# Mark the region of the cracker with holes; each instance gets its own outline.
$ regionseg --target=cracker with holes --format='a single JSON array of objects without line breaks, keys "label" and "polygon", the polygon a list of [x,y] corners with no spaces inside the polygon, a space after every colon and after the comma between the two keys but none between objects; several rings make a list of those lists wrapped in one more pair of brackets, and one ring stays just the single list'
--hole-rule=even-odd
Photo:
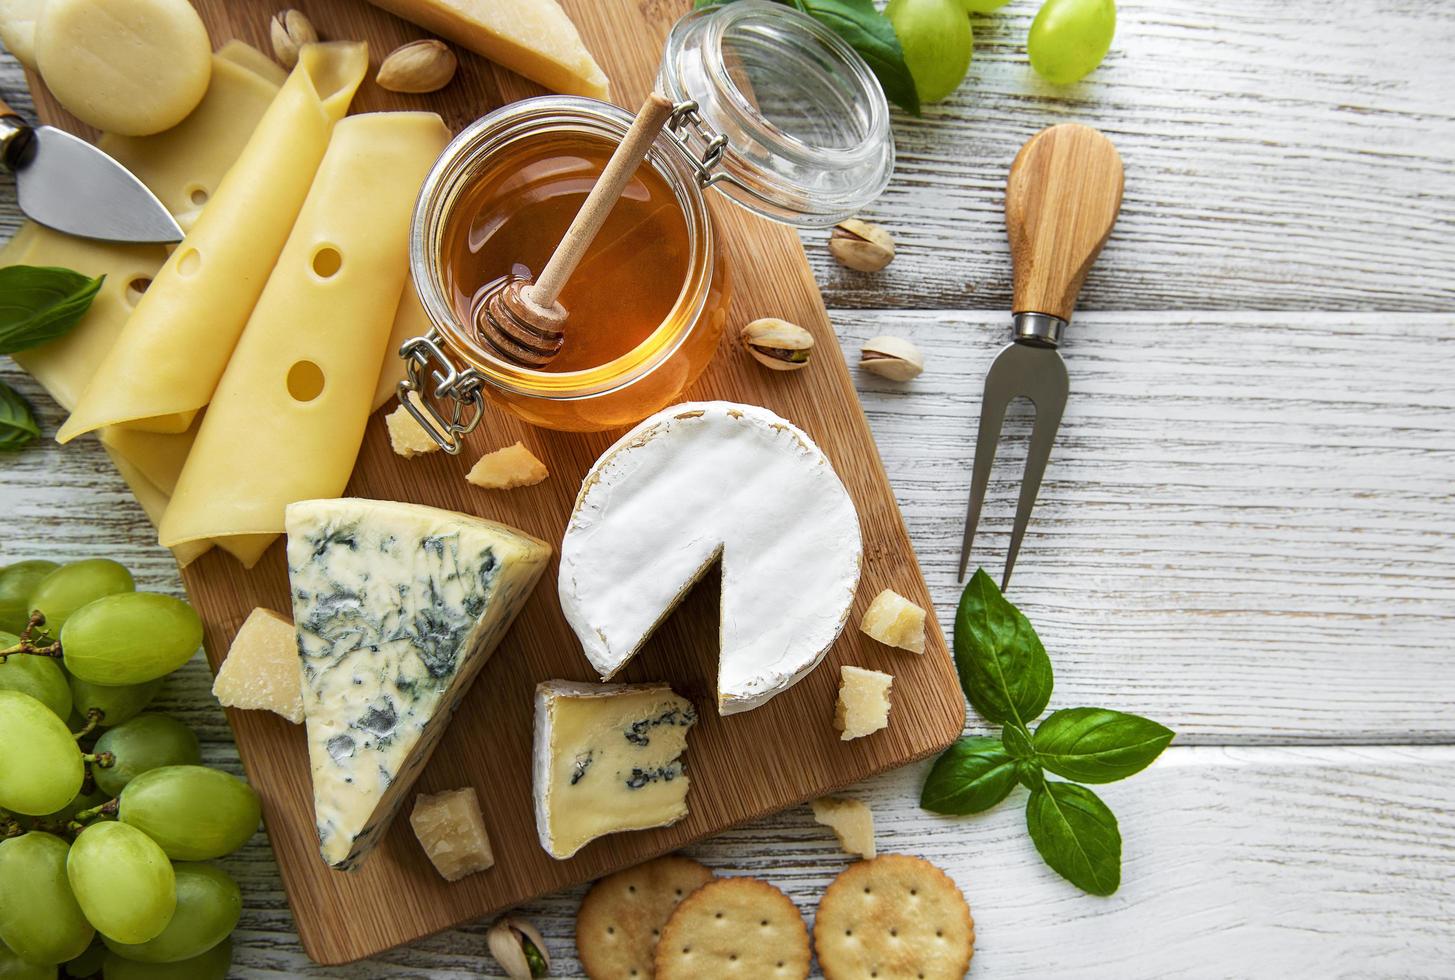
[{"label": "cracker with holes", "polygon": [[660,931],[680,902],[714,877],[711,871],[694,860],[671,854],[616,873],[597,881],[584,898],[577,916],[576,939],[579,959],[590,980],[645,980],[654,976],[654,960]]},{"label": "cracker with holes", "polygon": [[700,980],[713,977],[739,977],[757,980],[807,980],[811,957],[807,927],[793,902],[774,886],[755,878],[718,878],[702,886],[679,905],[662,929],[655,960],[656,980]]},{"label": "cracker with holes", "polygon": [[910,855],[890,854],[852,864],[830,885],[821,899],[814,927],[814,941],[825,980],[959,980],[968,969],[973,953],[974,927],[969,908],[957,886],[943,871],[925,860]]}]

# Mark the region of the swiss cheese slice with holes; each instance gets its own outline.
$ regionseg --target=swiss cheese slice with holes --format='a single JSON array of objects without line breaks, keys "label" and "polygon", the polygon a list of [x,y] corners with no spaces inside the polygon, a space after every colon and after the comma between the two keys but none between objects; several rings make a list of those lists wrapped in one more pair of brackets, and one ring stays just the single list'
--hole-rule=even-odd
[{"label": "swiss cheese slice with holes", "polygon": [[859,580],[862,548],[858,517],[850,497],[826,456],[803,431],[766,409],[721,401],[675,405],[643,421],[605,452],[585,477],[563,540],[558,585],[562,609],[603,681],[612,677],[636,654],[650,634],[712,565],[721,561],[720,659],[717,696],[719,712],[729,714],[758,707],[808,674],[822,659],[845,625]]}]

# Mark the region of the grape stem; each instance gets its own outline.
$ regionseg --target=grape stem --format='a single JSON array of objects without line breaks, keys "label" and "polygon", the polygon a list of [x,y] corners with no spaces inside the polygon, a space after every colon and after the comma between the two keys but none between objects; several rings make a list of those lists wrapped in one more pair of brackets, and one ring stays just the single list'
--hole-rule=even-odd
[{"label": "grape stem", "polygon": [[87,823],[101,817],[113,817],[119,812],[119,799],[113,799],[94,807],[79,811],[74,815],[69,826],[73,833],[78,832],[85,827]]},{"label": "grape stem", "polygon": [[45,615],[37,609],[30,616],[19,637],[19,642],[13,646],[0,650],[0,664],[4,664],[10,655],[25,654],[53,657],[58,659],[63,656],[59,638],[49,643],[36,644],[33,639],[34,631],[45,623]]},{"label": "grape stem", "polygon": [[99,753],[91,753],[82,755],[83,762],[94,765],[100,768],[111,768],[115,762],[114,754],[108,751],[104,751]]},{"label": "grape stem", "polygon": [[91,707],[85,712],[85,716],[87,723],[82,729],[74,733],[74,738],[78,741],[82,740],[92,734],[99,725],[104,716],[104,712],[100,708]]}]

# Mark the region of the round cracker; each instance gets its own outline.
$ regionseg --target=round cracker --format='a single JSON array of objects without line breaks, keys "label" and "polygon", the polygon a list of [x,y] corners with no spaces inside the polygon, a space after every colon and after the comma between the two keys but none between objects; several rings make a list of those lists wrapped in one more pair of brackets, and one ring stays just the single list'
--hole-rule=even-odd
[{"label": "round cracker", "polygon": [[702,886],[679,905],[663,928],[654,963],[657,980],[702,980],[706,978],[741,978],[745,980],[807,980],[811,957],[807,928],[793,901],[772,885],[750,877],[719,878]]},{"label": "round cracker", "polygon": [[815,920],[814,941],[825,980],[960,980],[968,969],[973,954],[974,926],[967,903],[954,881],[933,864],[911,855],[889,854],[851,865],[824,891]]},{"label": "round cracker", "polygon": [[607,876],[594,884],[581,903],[576,922],[576,943],[580,962],[590,980],[645,980],[654,976],[654,959],[660,931],[680,902],[715,876],[708,868],[686,857],[671,854]]}]

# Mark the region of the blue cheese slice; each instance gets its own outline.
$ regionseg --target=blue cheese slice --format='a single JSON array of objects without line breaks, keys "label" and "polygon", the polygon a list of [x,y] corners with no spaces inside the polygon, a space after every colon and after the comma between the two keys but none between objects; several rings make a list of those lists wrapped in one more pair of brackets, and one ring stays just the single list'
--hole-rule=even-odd
[{"label": "blue cheese slice", "polygon": [[588,684],[554,680],[537,686],[534,737],[534,790],[537,830],[542,847],[556,859],[567,859],[592,840],[611,833],[667,826],[686,816],[689,783],[683,760],[688,732],[698,719],[692,704],[665,685]]},{"label": "blue cheese slice", "polygon": [[355,499],[302,501],[286,508],[288,565],[303,678],[303,698],[321,855],[331,867],[355,869],[381,837],[437,743],[460,700],[526,600],[550,558],[550,546],[507,526],[455,513],[404,503]]}]

